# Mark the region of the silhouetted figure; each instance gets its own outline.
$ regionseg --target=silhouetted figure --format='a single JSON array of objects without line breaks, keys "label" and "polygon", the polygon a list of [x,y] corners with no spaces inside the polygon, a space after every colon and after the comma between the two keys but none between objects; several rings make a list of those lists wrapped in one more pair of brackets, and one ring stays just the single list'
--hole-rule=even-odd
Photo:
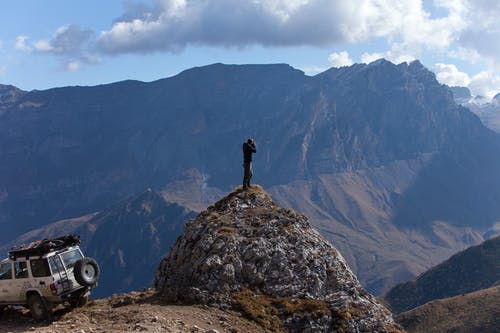
[{"label": "silhouetted figure", "polygon": [[251,180],[253,174],[252,169],[252,154],[257,152],[256,151],[256,145],[254,140],[250,138],[246,141],[248,142],[243,143],[243,154],[244,162],[243,160],[244,172],[243,185],[243,189],[248,189],[250,186],[250,178]]}]

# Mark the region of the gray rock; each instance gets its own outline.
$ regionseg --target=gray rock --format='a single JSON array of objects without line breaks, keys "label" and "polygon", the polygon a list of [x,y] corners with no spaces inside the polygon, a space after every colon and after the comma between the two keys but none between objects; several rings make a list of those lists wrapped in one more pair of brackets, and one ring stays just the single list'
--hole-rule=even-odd
[{"label": "gray rock", "polygon": [[187,222],[183,233],[160,264],[155,277],[155,286],[167,301],[174,302],[209,304],[222,308],[245,309],[245,302],[250,302],[255,306],[262,306],[261,312],[269,311],[267,323],[274,323],[292,332],[327,332],[333,329],[348,332],[377,332],[398,331],[399,327],[395,324],[389,311],[370,294],[363,289],[339,252],[309,224],[308,219],[303,215],[276,205],[265,191],[255,186],[247,191],[236,190],[201,213],[193,220]]}]

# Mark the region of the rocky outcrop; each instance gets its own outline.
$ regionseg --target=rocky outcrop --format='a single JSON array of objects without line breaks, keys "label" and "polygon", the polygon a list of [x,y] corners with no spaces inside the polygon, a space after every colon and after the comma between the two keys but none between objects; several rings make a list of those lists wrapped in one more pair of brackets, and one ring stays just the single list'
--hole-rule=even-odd
[{"label": "rocky outcrop", "polygon": [[342,332],[386,332],[399,331],[390,313],[371,295],[363,289],[341,255],[329,242],[313,229],[305,216],[292,210],[279,207],[261,187],[255,186],[248,191],[236,190],[198,215],[196,219],[187,222],[183,233],[172,247],[167,257],[162,260],[157,271],[154,284],[164,299],[169,302],[210,304],[217,307],[237,309],[242,311],[269,329],[296,332],[312,331],[317,332],[337,331]]}]

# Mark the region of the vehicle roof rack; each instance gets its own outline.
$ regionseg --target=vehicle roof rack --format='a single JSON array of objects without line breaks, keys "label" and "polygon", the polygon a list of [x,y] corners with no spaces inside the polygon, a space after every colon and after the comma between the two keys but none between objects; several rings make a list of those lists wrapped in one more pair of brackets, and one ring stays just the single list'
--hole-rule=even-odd
[{"label": "vehicle roof rack", "polygon": [[10,259],[15,260],[16,258],[34,256],[38,255],[40,256],[50,252],[59,250],[69,246],[72,246],[80,244],[80,236],[71,234],[69,235],[61,236],[56,238],[39,240],[26,245],[23,244],[12,248],[8,253]]}]

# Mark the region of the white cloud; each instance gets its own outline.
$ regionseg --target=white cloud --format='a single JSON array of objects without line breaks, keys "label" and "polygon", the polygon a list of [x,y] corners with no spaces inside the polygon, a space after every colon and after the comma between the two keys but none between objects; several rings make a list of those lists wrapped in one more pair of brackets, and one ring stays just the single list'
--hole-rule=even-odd
[{"label": "white cloud", "polygon": [[31,51],[31,47],[30,47],[26,45],[26,40],[30,37],[23,35],[21,35],[16,38],[15,46],[13,46],[17,49],[25,51]]},{"label": "white cloud", "polygon": [[463,48],[464,47],[459,46],[456,50],[452,50],[449,52],[449,56],[453,58],[456,58],[464,60],[472,64],[476,64],[482,61],[481,59],[481,55],[476,50]]},{"label": "white cloud", "polygon": [[34,41],[33,45],[36,51],[43,52],[49,53],[54,52],[54,48],[48,40],[39,40],[35,42]]},{"label": "white cloud", "polygon": [[143,53],[161,51],[175,52],[190,44],[198,45],[233,46],[240,47],[255,44],[268,46],[307,45],[321,46],[330,45],[341,42],[353,43],[381,37],[397,41],[407,49],[424,47],[431,48],[443,48],[449,45],[462,25],[461,11],[448,4],[450,15],[435,19],[423,9],[421,1],[407,0],[360,0],[352,1],[304,0],[157,0],[152,7],[136,6],[128,11],[114,23],[110,30],[101,32],[98,44],[102,51],[110,53]]},{"label": "white cloud", "polygon": [[437,63],[435,66],[435,72],[437,80],[442,83],[451,86],[458,86],[465,87],[469,86],[471,80],[468,74],[464,72],[459,71],[454,64],[449,64]]},{"label": "white cloud", "polygon": [[93,32],[89,30],[82,30],[78,25],[69,25],[58,28],[50,40],[42,39],[34,43],[35,50],[44,53],[51,53],[61,55],[78,55],[82,53],[82,49],[85,48],[90,39],[93,34]]},{"label": "white cloud", "polygon": [[91,49],[92,37],[95,34],[90,30],[85,30],[76,25],[69,25],[59,27],[50,39],[41,39],[34,42],[32,46],[35,51],[41,54],[51,54],[63,58],[64,68],[69,71],[77,71],[85,64],[94,64],[99,62],[99,58],[94,54],[90,53],[88,49]]},{"label": "white cloud", "polygon": [[477,96],[479,95],[491,98],[499,92],[500,92],[500,75],[496,74],[496,72],[486,71],[479,72],[471,77],[466,73],[461,71],[453,64],[447,64],[439,63],[435,65],[434,70],[437,78],[439,82],[452,86],[459,86],[468,87],[471,91],[472,95]]},{"label": "white cloud", "polygon": [[490,71],[482,71],[472,77],[470,82],[469,87],[473,95],[481,95],[490,98],[494,97],[498,93],[500,92],[500,75],[497,74]]},{"label": "white cloud", "polygon": [[80,69],[81,65],[81,63],[77,61],[71,61],[66,64],[66,66],[65,66],[68,71],[78,71]]},{"label": "white cloud", "polygon": [[353,60],[350,57],[348,52],[347,51],[343,51],[339,53],[333,53],[329,55],[328,59],[331,65],[335,67],[349,66],[353,64]]},{"label": "white cloud", "polygon": [[472,63],[481,63],[486,65],[493,69],[500,70],[500,19],[500,2],[493,0],[463,0],[459,1],[464,9],[461,13],[464,23],[464,27],[460,32],[460,36],[456,39],[457,47],[449,53],[454,56]]}]

